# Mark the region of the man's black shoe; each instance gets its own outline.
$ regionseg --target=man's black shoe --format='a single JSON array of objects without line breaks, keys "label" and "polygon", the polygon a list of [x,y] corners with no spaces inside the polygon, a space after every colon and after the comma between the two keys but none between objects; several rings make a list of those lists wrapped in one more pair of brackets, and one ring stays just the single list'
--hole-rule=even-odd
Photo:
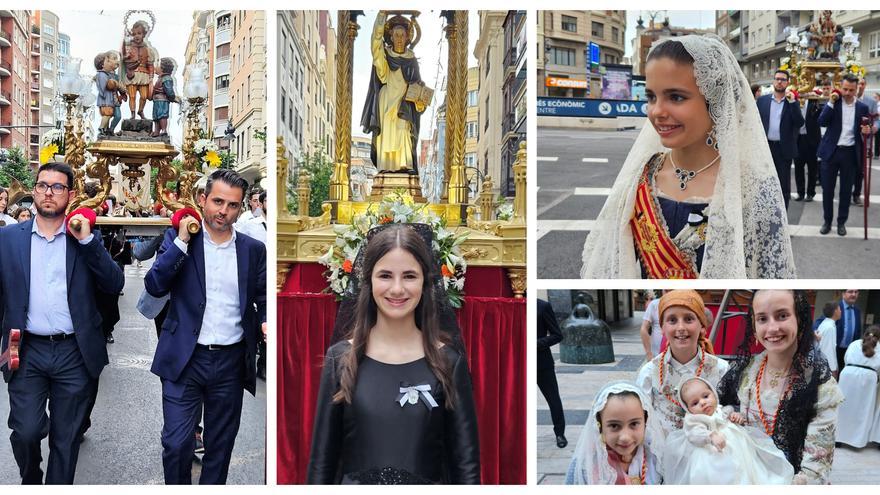
[{"label": "man's black shoe", "polygon": [[814,201],[814,195],[809,195],[805,198],[805,202],[810,202]]},{"label": "man's black shoe", "polygon": [[841,236],[846,236],[846,230],[845,225],[841,225],[843,224],[839,225],[838,224],[837,231],[838,235]]},{"label": "man's black shoe", "polygon": [[861,202],[860,196],[853,196],[852,198],[852,202],[850,202],[854,205],[862,205],[862,200]]},{"label": "man's black shoe", "polygon": [[564,448],[568,445],[568,441],[564,435],[557,435],[556,438],[556,443],[558,448]]},{"label": "man's black shoe", "polygon": [[822,226],[820,229],[820,234],[825,235],[829,233],[831,229],[830,224],[826,223],[822,225]]},{"label": "man's black shoe", "polygon": [[799,202],[804,200],[804,196],[800,195],[799,195],[793,200]]}]

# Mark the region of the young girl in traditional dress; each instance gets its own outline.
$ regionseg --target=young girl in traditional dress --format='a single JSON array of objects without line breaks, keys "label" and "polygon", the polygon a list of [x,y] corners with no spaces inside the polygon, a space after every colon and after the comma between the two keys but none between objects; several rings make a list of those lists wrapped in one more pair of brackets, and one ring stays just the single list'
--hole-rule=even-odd
[{"label": "young girl in traditional dress", "polygon": [[[737,412],[730,414],[733,420],[761,428],[784,454],[794,469],[793,484],[829,484],[833,458],[838,408],[844,397],[831,374],[826,360],[814,343],[810,305],[804,292],[799,290],[761,290],[755,292],[750,306],[746,335],[739,349],[740,356],[718,386],[721,404],[733,407]],[[752,356],[750,350],[755,341],[765,347],[763,352]]]},{"label": "young girl in traditional dress", "polygon": [[681,429],[685,411],[676,397],[675,387],[683,377],[694,375],[705,379],[715,385],[728,370],[728,363],[722,359],[712,355],[712,347],[706,336],[707,322],[704,305],[701,297],[695,290],[672,290],[663,295],[659,304],[659,313],[663,332],[668,344],[667,348],[649,362],[644,364],[639,370],[636,383],[646,396],[650,398],[650,405],[658,421],[654,425],[659,430],[653,433],[659,439],[663,439],[673,430]]},{"label": "young girl in traditional dress", "polygon": [[657,461],[651,450],[647,423],[650,415],[648,399],[635,384],[625,382],[614,382],[605,386],[595,397],[590,416],[583,429],[567,473],[565,483],[569,485],[589,484],[594,485],[606,485],[659,484],[661,480],[657,472]]},{"label": "young girl in traditional dress", "polygon": [[662,456],[665,481],[670,484],[718,484],[723,485],[746,484],[791,484],[793,469],[782,453],[767,436],[758,431],[753,434],[732,421],[729,416],[733,408],[719,408],[717,394],[713,386],[703,378],[692,377],[684,380],[680,386],[678,396],[680,403],[686,407],[682,430],[673,431],[667,438]]},{"label": "young girl in traditional dress", "polygon": [[795,271],[782,192],[755,102],[737,61],[725,43],[716,35],[688,35],[659,42],[648,54],[645,70],[649,125],[645,125],[634,144],[584,246],[581,277],[595,279],[628,278],[680,279],[685,278],[794,278]]},{"label": "young girl in traditional dress", "polygon": [[880,353],[878,353],[877,344],[880,339],[880,326],[874,325],[866,330],[862,338],[854,341],[850,344],[844,356],[845,366],[841,369],[839,387],[846,400],[840,406],[837,424],[838,428],[836,441],[858,448],[864,447],[870,439],[872,424],[876,428],[876,420],[872,421],[878,410],[876,405],[878,381],[878,373],[880,373]]}]

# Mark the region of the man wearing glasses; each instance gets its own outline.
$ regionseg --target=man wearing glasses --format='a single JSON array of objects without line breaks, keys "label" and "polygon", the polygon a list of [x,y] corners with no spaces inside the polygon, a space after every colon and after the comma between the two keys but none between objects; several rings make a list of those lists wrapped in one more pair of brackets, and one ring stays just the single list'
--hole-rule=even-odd
[{"label": "man wearing glasses", "polygon": [[805,121],[800,109],[795,93],[788,89],[789,81],[789,74],[783,70],[777,70],[774,76],[773,94],[758,97],[757,104],[771,153],[780,183],[786,210],[789,206],[791,186],[791,166],[793,159],[797,156],[798,134]]},{"label": "man wearing glasses", "polygon": [[[16,372],[3,369],[10,399],[9,425],[12,448],[24,484],[73,484],[79,449],[79,436],[93,389],[108,358],[95,298],[96,289],[109,293],[121,292],[125,277],[103,246],[100,237],[92,232],[88,220],[77,214],[82,224],[80,231],[66,231],[65,210],[75,195],[72,169],[64,163],[48,163],[39,168],[33,192],[36,214],[33,220],[17,224],[0,231],[0,320],[2,324],[3,349],[7,348],[9,329],[23,329],[20,365]],[[45,480],[41,466],[41,441],[49,434],[49,456]]]}]

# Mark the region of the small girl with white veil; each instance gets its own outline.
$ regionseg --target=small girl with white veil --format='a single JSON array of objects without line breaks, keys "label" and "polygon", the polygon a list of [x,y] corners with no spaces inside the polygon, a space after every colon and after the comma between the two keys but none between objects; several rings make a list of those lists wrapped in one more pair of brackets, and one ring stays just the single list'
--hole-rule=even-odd
[{"label": "small girl with white veil", "polygon": [[794,473],[793,468],[771,439],[758,430],[742,428],[745,418],[734,412],[732,407],[718,408],[718,396],[713,386],[703,378],[693,376],[682,380],[678,392],[680,402],[686,409],[682,430],[674,431],[667,436],[662,457],[664,478],[667,484],[710,484],[731,485],[754,484],[790,484]]},{"label": "small girl with white veil", "polygon": [[649,416],[650,402],[641,390],[632,383],[620,381],[607,384],[595,397],[591,413],[582,431],[566,476],[565,485],[634,485],[659,484],[661,479],[658,473],[657,460],[651,450],[647,423]]}]

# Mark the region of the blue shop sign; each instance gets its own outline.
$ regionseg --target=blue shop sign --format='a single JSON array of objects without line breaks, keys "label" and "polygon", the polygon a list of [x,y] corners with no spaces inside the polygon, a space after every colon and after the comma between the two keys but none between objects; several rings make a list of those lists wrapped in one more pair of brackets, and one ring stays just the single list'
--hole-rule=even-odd
[{"label": "blue shop sign", "polygon": [[538,97],[537,106],[537,116],[546,116],[584,117],[599,118],[610,118],[626,116],[647,117],[647,102],[635,100],[594,99],[578,98]]}]

